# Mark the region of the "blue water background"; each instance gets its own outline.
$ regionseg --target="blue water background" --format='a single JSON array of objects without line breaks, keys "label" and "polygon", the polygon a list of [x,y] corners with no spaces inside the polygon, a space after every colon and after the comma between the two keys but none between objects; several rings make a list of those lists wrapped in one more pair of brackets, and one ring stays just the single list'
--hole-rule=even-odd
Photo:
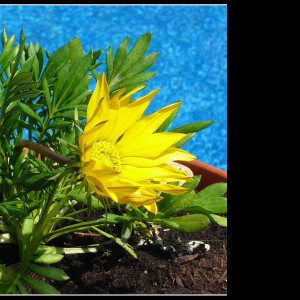
[{"label": "blue water background", "polygon": [[[105,50],[98,61],[105,60],[105,53],[110,43],[115,51],[122,40],[129,34],[130,40],[129,49],[140,36],[147,32],[152,32],[152,39],[147,53],[160,52],[157,61],[148,71],[157,71],[157,75],[148,82],[148,86],[136,94],[139,97],[157,88],[163,88],[155,97],[146,112],[151,113],[166,105],[182,100],[182,104],[179,112],[170,129],[196,121],[217,120],[214,124],[196,134],[183,148],[192,153],[201,161],[227,171],[227,5],[221,5],[0,5],[0,31],[5,25],[8,36],[15,34],[18,43],[20,31],[24,28],[27,41],[37,42],[51,53],[71,40],[75,36],[79,37],[86,55],[91,47],[95,50],[101,49]],[[105,71],[105,64],[99,67],[98,72]],[[91,89],[95,86],[93,81]]]}]

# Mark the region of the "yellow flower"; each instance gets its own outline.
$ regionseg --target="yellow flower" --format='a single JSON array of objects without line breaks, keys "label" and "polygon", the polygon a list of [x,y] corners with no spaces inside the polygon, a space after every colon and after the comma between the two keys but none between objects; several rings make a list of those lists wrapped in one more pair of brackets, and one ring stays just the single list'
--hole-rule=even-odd
[{"label": "yellow flower", "polygon": [[104,72],[97,81],[96,87],[89,102],[87,110],[87,122],[83,132],[79,139],[79,145],[82,153],[81,158],[82,170],[90,186],[97,194],[109,197],[114,201],[121,204],[130,204],[134,207],[144,206],[148,210],[156,214],[157,210],[156,202],[162,199],[156,191],[177,195],[186,192],[186,189],[171,184],[154,182],[194,181],[181,171],[171,166],[166,162],[177,160],[187,161],[194,160],[195,156],[183,150],[171,147],[177,142],[184,138],[187,134],[166,132],[154,133],[157,129],[172,113],[179,106],[180,102],[167,106],[148,116],[143,117],[143,113],[158,90],[158,89],[130,103],[130,96],[144,87],[139,87],[122,96],[126,88],[122,89],[111,98]]}]

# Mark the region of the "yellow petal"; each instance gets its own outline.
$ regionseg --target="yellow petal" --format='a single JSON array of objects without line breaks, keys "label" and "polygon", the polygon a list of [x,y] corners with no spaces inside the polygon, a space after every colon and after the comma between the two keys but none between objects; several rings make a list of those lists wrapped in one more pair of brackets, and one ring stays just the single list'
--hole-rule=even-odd
[{"label": "yellow petal", "polygon": [[97,125],[101,123],[105,120],[108,120],[108,108],[107,104],[104,104],[104,97],[102,97],[99,101],[97,106],[86,125],[84,129],[84,133],[88,131]]},{"label": "yellow petal", "polygon": [[99,161],[91,160],[91,161],[84,163],[82,168],[82,172],[86,175],[91,177],[95,177],[99,179],[106,180],[113,178],[119,174],[118,172],[113,169],[108,165],[101,161]]},{"label": "yellow petal", "polygon": [[164,132],[160,133],[143,136],[138,136],[131,140],[126,139],[124,143],[123,136],[116,146],[119,150],[121,157],[137,157],[154,158],[160,155],[166,151],[170,147],[182,139],[186,136],[186,134],[169,132]]},{"label": "yellow petal", "polygon": [[88,107],[87,110],[87,121],[88,123],[90,119],[97,107],[100,99],[103,97],[104,99],[103,104],[108,106],[109,94],[108,86],[107,83],[104,72],[99,76],[99,77],[96,84],[96,87],[89,101]]},{"label": "yellow petal", "polygon": [[136,157],[127,157],[127,156],[122,158],[122,163],[126,165],[129,165],[139,167],[151,167],[163,164],[164,163],[171,161],[178,161],[176,160],[185,161],[189,161],[194,160],[197,158],[195,156],[181,149],[169,147],[169,148],[158,156],[152,158],[140,157],[134,156]]},{"label": "yellow petal", "polygon": [[176,186],[171,184],[162,183],[164,184],[148,182],[144,182],[144,183],[140,185],[144,188],[151,189],[162,192],[174,195],[179,195],[187,192],[189,190],[186,188],[184,188],[180,186]]},{"label": "yellow petal", "polygon": [[166,164],[155,167],[145,168],[141,168],[130,166],[122,166],[122,170],[118,177],[123,178],[130,180],[137,181],[147,180],[162,181],[172,182],[177,181],[193,181],[192,177],[187,176],[187,174],[182,171],[171,166]]},{"label": "yellow petal", "polygon": [[156,215],[158,211],[156,203],[153,203],[149,205],[144,205],[145,208],[152,213]]},{"label": "yellow petal", "polygon": [[122,107],[117,111],[110,111],[110,114],[108,118],[110,121],[105,129],[105,134],[104,138],[108,141],[114,142],[129,128],[134,125],[135,125],[136,121],[140,119],[152,99],[156,94],[160,90],[158,89],[151,92],[145,96],[138,99],[128,105],[129,106]]},{"label": "yellow petal", "polygon": [[130,204],[134,207],[138,207],[144,205],[148,205],[161,200],[162,198],[155,191],[146,189],[139,189],[139,190],[131,194],[126,195],[125,197],[121,197],[118,199],[119,203],[126,204]]},{"label": "yellow petal", "polygon": [[79,136],[79,145],[82,151],[84,151],[85,144],[89,145],[96,141],[100,140],[103,134],[103,127],[107,121],[108,120],[106,120],[91,128],[90,130],[84,131],[84,133]]},{"label": "yellow petal", "polygon": [[104,184],[101,181],[94,177],[86,176],[86,180],[87,179],[89,184],[97,194],[111,198],[113,201],[118,202],[118,198],[116,194],[112,191],[106,188]]},{"label": "yellow petal", "polygon": [[[110,103],[115,103],[115,101],[118,101],[119,105],[118,106],[119,109],[120,105],[120,99],[119,99],[121,95],[125,92],[126,88],[125,86],[124,88],[123,88],[116,93],[111,99]],[[111,104],[110,107],[111,109]]]},{"label": "yellow petal", "polygon": [[135,123],[136,124],[127,130],[122,138],[122,143],[128,144],[130,140],[130,142],[134,139],[139,136],[143,136],[148,134],[152,134],[174,111],[178,108],[181,103],[182,102],[178,102],[171,105],[167,106],[152,114],[142,119]]},{"label": "yellow petal", "polygon": [[145,88],[146,85],[142,85],[142,86],[137,87],[132,90],[129,92],[124,96],[120,98],[120,105],[121,107],[126,106],[129,104],[131,95],[132,95],[137,92],[144,88]]}]

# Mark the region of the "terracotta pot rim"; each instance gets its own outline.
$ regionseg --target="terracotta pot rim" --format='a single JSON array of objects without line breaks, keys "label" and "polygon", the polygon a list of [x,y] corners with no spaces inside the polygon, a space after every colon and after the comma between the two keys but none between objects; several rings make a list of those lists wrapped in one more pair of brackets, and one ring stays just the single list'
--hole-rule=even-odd
[{"label": "terracotta pot rim", "polygon": [[227,172],[223,170],[208,164],[202,162],[198,160],[195,160],[191,161],[176,161],[188,167],[193,171],[194,175],[201,175],[201,179],[197,189],[200,190],[211,184],[221,182],[226,182],[227,184]]}]

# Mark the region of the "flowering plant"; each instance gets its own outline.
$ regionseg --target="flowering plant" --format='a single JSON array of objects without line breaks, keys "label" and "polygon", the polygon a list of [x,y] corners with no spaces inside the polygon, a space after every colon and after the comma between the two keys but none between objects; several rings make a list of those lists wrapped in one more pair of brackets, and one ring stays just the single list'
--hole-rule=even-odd
[{"label": "flowering plant", "polygon": [[[219,215],[227,212],[226,198],[222,197],[226,192],[226,183],[214,184],[197,193],[193,192],[201,179],[201,175],[195,176],[182,170],[174,161],[189,161],[197,158],[180,148],[197,132],[210,125],[215,121],[199,121],[166,131],[178,112],[181,102],[169,105],[147,116],[143,113],[159,90],[155,90],[137,99],[133,99],[135,93],[143,89],[156,72],[146,71],[157,60],[158,52],[144,56],[151,40],[151,34],[147,33],[140,37],[128,53],[129,37],[123,39],[114,56],[111,45],[106,52],[106,70],[99,74],[97,68],[104,62],[96,62],[104,50],[91,51],[85,56],[80,42],[77,36],[51,55],[38,44],[26,43],[26,38],[22,29],[19,44],[14,46],[15,35],[8,37],[4,28],[2,32],[2,48],[0,59],[0,243],[14,243],[18,245],[20,262],[16,268],[0,263],[0,294],[28,293],[27,287],[38,293],[45,294],[60,293],[52,285],[29,276],[27,270],[52,280],[68,280],[68,275],[62,270],[48,265],[57,263],[67,254],[103,251],[102,243],[69,248],[52,246],[51,241],[60,236],[74,232],[96,233],[112,240],[136,257],[134,250],[127,242],[133,233],[155,240],[155,231],[160,225],[184,232],[197,232],[212,222],[227,227],[226,216]],[[103,214],[100,218],[83,221],[81,216],[98,210]],[[106,227],[120,225],[120,238],[108,233]],[[94,78],[97,86],[93,92],[88,87]],[[173,215],[184,210],[187,214],[180,216]]]}]

